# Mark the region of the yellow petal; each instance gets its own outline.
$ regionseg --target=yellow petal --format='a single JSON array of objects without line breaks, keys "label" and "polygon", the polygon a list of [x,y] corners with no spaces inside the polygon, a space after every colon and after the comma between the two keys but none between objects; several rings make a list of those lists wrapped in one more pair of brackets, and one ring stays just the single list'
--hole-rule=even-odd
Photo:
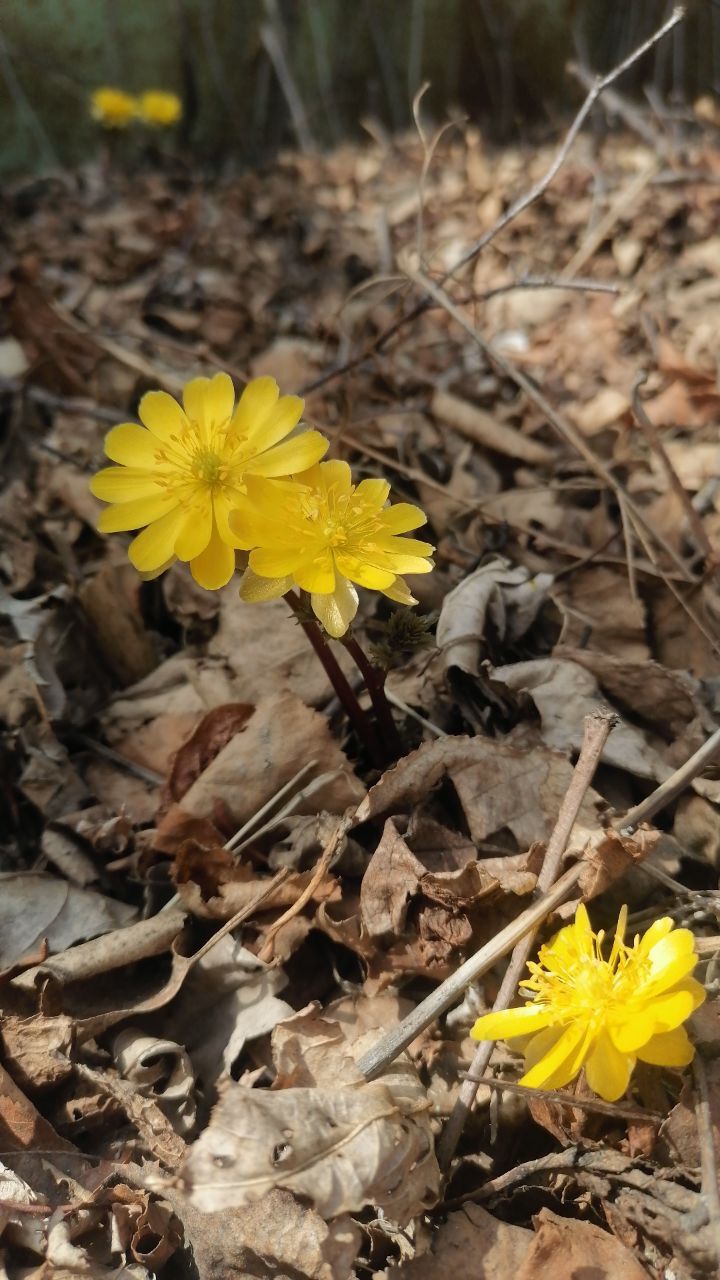
[{"label": "yellow petal", "polygon": [[137,529],[163,517],[175,508],[177,501],[174,496],[161,493],[155,496],[114,504],[103,511],[98,520],[97,529],[103,533],[123,532]]},{"label": "yellow petal", "polygon": [[338,552],[335,557],[338,570],[349,579],[368,589],[384,591],[394,583],[397,574],[390,570],[376,567],[363,562],[357,557]]},{"label": "yellow petal", "polygon": [[239,493],[233,500],[228,494],[218,493],[213,498],[213,506],[215,518],[219,534],[223,541],[233,548],[246,549],[253,545],[252,541],[249,543],[245,542],[235,534],[231,524],[231,518],[234,514],[238,504],[244,503],[244,495]]},{"label": "yellow petal", "polygon": [[397,577],[390,587],[383,589],[383,594],[387,597],[395,602],[407,607],[411,607],[418,604],[417,599],[413,596],[404,580],[400,577]]},{"label": "yellow petal", "polygon": [[612,1040],[621,1052],[634,1052],[649,1041],[655,1034],[673,1029],[686,1020],[705,998],[703,986],[689,978],[681,987],[662,994],[637,1009],[628,1008],[628,1021],[611,1029]]},{"label": "yellow petal", "polygon": [[243,390],[234,417],[234,423],[240,433],[250,436],[263,425],[279,398],[279,389],[275,378],[264,376],[250,381]]},{"label": "yellow petal", "polygon": [[606,1032],[601,1030],[585,1063],[586,1079],[591,1089],[607,1102],[614,1102],[624,1094],[628,1086],[631,1074],[635,1064],[635,1055],[619,1052]]},{"label": "yellow petal", "polygon": [[435,549],[433,544],[412,538],[380,534],[372,542],[385,552],[394,555],[407,555],[417,557],[429,557]]},{"label": "yellow petal", "polygon": [[288,576],[280,579],[270,579],[258,577],[249,567],[244,573],[240,581],[240,596],[243,601],[251,603],[264,602],[281,597],[287,593],[293,586],[292,578]]},{"label": "yellow petal", "polygon": [[320,459],[329,447],[329,441],[316,430],[304,431],[250,460],[247,466],[248,473],[259,476],[270,477],[283,477],[307,469]]},{"label": "yellow petal", "polygon": [[378,478],[369,478],[360,482],[356,490],[356,498],[371,508],[381,508],[387,500],[390,490],[389,482]]},{"label": "yellow petal", "polygon": [[183,391],[183,404],[185,412],[189,420],[197,423],[204,421],[204,412],[206,392],[210,381],[208,377],[201,376],[191,380],[185,384]]},{"label": "yellow petal", "polygon": [[411,531],[427,523],[427,517],[421,509],[409,503],[397,503],[382,512],[381,519],[383,527],[388,533],[399,534]]},{"label": "yellow petal", "polygon": [[352,488],[352,473],[349,465],[346,461],[332,459],[317,466],[310,472],[302,476],[302,481],[320,489],[327,494],[331,493],[336,497],[349,495]]},{"label": "yellow petal", "polygon": [[151,572],[158,569],[174,555],[175,542],[186,516],[185,508],[177,506],[159,519],[155,520],[132,540],[128,550],[129,560],[140,573]]},{"label": "yellow petal", "polygon": [[637,1056],[641,1061],[661,1066],[674,1067],[680,1067],[688,1065],[693,1059],[695,1050],[683,1026],[675,1029],[657,1034],[637,1052]]},{"label": "yellow petal", "polygon": [[123,423],[113,428],[106,436],[104,446],[106,454],[111,460],[130,467],[152,469],[158,466],[158,442],[147,429],[132,423]]},{"label": "yellow petal", "polygon": [[336,584],[335,568],[332,553],[327,549],[318,554],[313,554],[300,561],[293,571],[293,577],[296,584],[301,588],[311,593],[326,594],[334,591]]},{"label": "yellow petal", "polygon": [[147,472],[133,468],[120,466],[104,468],[92,478],[89,488],[92,494],[100,500],[113,503],[122,503],[154,497],[164,492],[158,485],[155,477]]},{"label": "yellow petal", "polygon": [[235,551],[220,538],[216,525],[213,520],[211,536],[207,545],[199,555],[190,561],[191,574],[200,587],[210,590],[216,590],[226,585],[230,580],[235,570]]},{"label": "yellow petal", "polygon": [[213,526],[213,508],[212,503],[208,497],[205,503],[188,511],[175,543],[175,554],[181,560],[186,562],[195,559],[207,547],[211,537]]},{"label": "yellow petal", "polygon": [[546,1006],[531,1002],[519,1007],[485,1014],[476,1021],[470,1033],[473,1039],[480,1040],[510,1039],[529,1034],[548,1026],[553,1021],[554,1013]]},{"label": "yellow petal", "polygon": [[282,440],[296,427],[302,417],[304,402],[299,396],[282,396],[263,419],[258,421],[251,429],[249,437],[254,450],[261,452],[269,449]]},{"label": "yellow petal", "polygon": [[169,442],[173,436],[181,433],[188,427],[188,421],[182,408],[172,396],[163,391],[150,391],[142,397],[138,411],[141,420],[154,436],[164,442]]},{"label": "yellow petal", "polygon": [[642,936],[639,942],[638,951],[642,954],[647,955],[654,945],[674,929],[674,921],[669,917],[662,917],[655,921]]},{"label": "yellow petal", "polygon": [[568,1026],[555,1044],[521,1079],[519,1083],[529,1087],[549,1088],[553,1089],[563,1087],[579,1073],[590,1044],[590,1035],[584,1021],[578,1020]]},{"label": "yellow petal", "polygon": [[232,380],[226,372],[218,372],[211,378],[210,383],[206,396],[205,411],[207,420],[208,418],[217,425],[227,422],[233,415],[235,403],[235,390]]},{"label": "yellow petal", "polygon": [[650,975],[645,981],[644,990],[655,994],[668,989],[678,983],[695,968],[698,958],[694,951],[694,935],[688,929],[676,929],[658,942],[650,949],[647,956],[650,966]]},{"label": "yellow petal", "polygon": [[249,566],[256,575],[266,578],[278,578],[292,575],[295,569],[302,558],[302,549],[280,549],[261,547],[250,552],[249,561]]},{"label": "yellow petal", "polygon": [[338,576],[335,591],[329,594],[311,594],[311,604],[314,612],[328,634],[334,638],[339,638],[344,635],[354,618],[358,607],[358,596],[353,586],[345,578]]},{"label": "yellow petal", "polygon": [[176,562],[177,556],[173,556],[157,568],[151,571],[141,572],[139,575],[143,581],[151,581],[157,578],[171,567]]}]

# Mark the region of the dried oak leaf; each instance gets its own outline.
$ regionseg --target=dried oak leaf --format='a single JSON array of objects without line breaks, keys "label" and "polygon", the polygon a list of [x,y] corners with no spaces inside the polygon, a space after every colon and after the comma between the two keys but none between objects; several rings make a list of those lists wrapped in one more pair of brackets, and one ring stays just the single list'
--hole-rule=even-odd
[{"label": "dried oak leaf", "polygon": [[[267,883],[267,877],[260,876],[254,868],[221,846],[207,847],[192,840],[186,840],[178,851],[175,862],[174,878],[182,902],[193,915],[209,919],[227,920],[255,899]],[[263,913],[279,907],[284,908],[294,904],[312,879],[314,870],[292,872],[264,898],[258,911]],[[313,891],[313,902],[324,901],[337,897],[337,880],[328,872]]]},{"label": "dried oak leaf", "polygon": [[137,914],[134,908],[90,890],[81,889],[48,874],[26,872],[0,874],[0,965],[10,965],[35,948],[44,939],[48,940],[50,951],[57,952],[81,940],[104,934],[130,922]]},{"label": "dried oak leaf", "polygon": [[576,1280],[583,1275],[592,1275],[593,1280],[648,1280],[650,1274],[623,1243],[593,1224],[573,1218],[563,1218],[544,1208],[533,1220],[537,1233],[520,1267],[514,1272],[516,1280],[537,1280],[538,1276],[552,1275],[553,1280]]},{"label": "dried oak leaf", "polygon": [[214,1109],[210,1124],[190,1150],[181,1173],[191,1202],[204,1211],[233,1209],[252,1203],[277,1186],[308,1198],[322,1217],[329,1219],[372,1203],[396,1220],[403,1223],[433,1203],[437,1189],[437,1168],[427,1127],[414,1124],[385,1084],[374,1083],[342,1088],[295,1088],[272,1092],[248,1089],[238,1085],[231,1086]]},{"label": "dried oak leaf", "polygon": [[479,1205],[469,1203],[456,1213],[452,1213],[433,1235],[430,1252],[381,1273],[385,1280],[447,1280],[448,1275],[457,1274],[472,1276],[472,1280],[505,1280],[516,1275],[526,1256],[534,1236],[528,1229],[506,1223],[494,1217]]},{"label": "dried oak leaf", "polygon": [[30,1092],[56,1086],[72,1074],[73,1068],[70,1056],[73,1040],[73,1023],[71,1018],[64,1015],[49,1017],[39,1014],[28,1017],[5,1015],[0,1032],[4,1061],[19,1086]]},{"label": "dried oak leaf", "polygon": [[[352,771],[344,754],[332,735],[326,719],[289,691],[282,691],[259,701],[244,728],[229,740],[183,796],[181,808],[184,813],[218,822],[219,809],[236,830],[263,805],[311,759],[318,760],[317,772],[332,774],[321,791],[315,791],[307,803],[314,814],[322,807],[336,813],[358,803],[364,794],[364,788]],[[176,823],[177,807],[173,806],[161,823],[155,841],[157,848],[163,849],[163,831]],[[307,812],[301,805],[298,812]]]},{"label": "dried oak leaf", "polygon": [[184,1225],[186,1242],[190,1246],[198,1275],[204,1280],[227,1280],[231,1276],[240,1280],[268,1276],[290,1276],[297,1280],[350,1280],[361,1241],[360,1230],[346,1214],[328,1223],[312,1208],[299,1203],[290,1192],[275,1187],[256,1202],[228,1213],[223,1211],[202,1212],[172,1189],[164,1194],[171,1200]]},{"label": "dried oak leaf", "polygon": [[[425,743],[385,773],[358,807],[356,821],[361,822],[387,815],[405,812],[427,798],[429,792],[446,776],[452,780],[461,803],[473,841],[481,842],[505,828],[510,830],[521,848],[526,848],[535,841],[549,837],[572,775],[572,768],[565,756],[542,746],[523,748],[480,737],[457,736]],[[579,827],[586,829],[595,826],[598,806],[602,804],[600,797],[590,789],[585,796],[579,817]]]}]

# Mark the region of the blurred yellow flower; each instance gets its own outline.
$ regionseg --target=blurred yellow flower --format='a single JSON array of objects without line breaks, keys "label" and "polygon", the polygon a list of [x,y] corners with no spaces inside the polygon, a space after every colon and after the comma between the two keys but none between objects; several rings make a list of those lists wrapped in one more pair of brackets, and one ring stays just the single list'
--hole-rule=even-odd
[{"label": "blurred yellow flower", "polygon": [[329,443],[318,431],[306,430],[290,436],[300,419],[304,405],[298,396],[281,396],[274,378],[260,377],[247,384],[236,407],[233,383],[228,375],[220,372],[211,379],[199,377],[185,385],[182,406],[165,391],[150,391],[140,401],[139,415],[143,425],[123,423],[110,430],[105,442],[106,455],[118,465],[104,468],[92,479],[91,490],[96,497],[111,504],[101,515],[97,527],[104,533],[142,529],[129,546],[129,558],[139,572],[152,578],[176,560],[188,561],[195,580],[206,589],[217,589],[227,584],[235,568],[235,548],[241,546],[228,524],[231,510],[243,500],[249,474],[278,477],[308,468],[326,452]]},{"label": "blurred yellow flower", "polygon": [[158,127],[169,127],[177,123],[182,118],[182,104],[180,98],[175,93],[158,90],[151,90],[142,94],[139,103],[139,114],[144,123]]},{"label": "blurred yellow flower", "polygon": [[396,536],[427,523],[423,511],[407,503],[387,505],[390,485],[382,479],[367,479],[354,486],[349,465],[341,461],[322,462],[290,481],[248,480],[248,501],[230,516],[230,524],[243,547],[250,548],[249,566],[241,581],[240,594],[245,601],[261,601],[281,596],[295,585],[309,592],[313,611],[331,637],[340,637],[346,632],[358,609],[358,596],[353,583],[378,591],[407,606],[417,603],[400,574],[429,572],[433,566],[429,558],[434,548],[428,543]]},{"label": "blurred yellow flower", "polygon": [[603,932],[593,933],[585,906],[578,906],[574,922],[562,929],[539,951],[539,963],[528,964],[532,977],[520,985],[535,994],[525,1006],[486,1014],[478,1019],[471,1032],[475,1040],[525,1038],[523,1049],[526,1072],[519,1083],[533,1088],[558,1089],[573,1080],[584,1066],[589,1087],[606,1101],[616,1101],[625,1091],[637,1060],[668,1067],[686,1066],[695,1052],[682,1024],[706,997],[702,985],[690,976],[698,961],[691,931],[677,928],[669,917],[659,919],[629,947],[623,941],[628,909],[623,906],[608,959],[602,957]]},{"label": "blurred yellow flower", "polygon": [[91,115],[106,128],[119,129],[125,128],[136,118],[138,111],[138,103],[136,98],[119,89],[111,87],[99,87],[91,94]]}]

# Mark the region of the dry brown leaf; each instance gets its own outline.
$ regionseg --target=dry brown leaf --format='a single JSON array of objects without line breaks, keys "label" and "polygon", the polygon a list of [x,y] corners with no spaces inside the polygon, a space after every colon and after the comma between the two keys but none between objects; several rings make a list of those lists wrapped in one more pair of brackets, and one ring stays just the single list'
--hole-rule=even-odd
[{"label": "dry brown leaf", "polygon": [[513,567],[508,560],[497,558],[479,568],[445,596],[438,623],[436,637],[447,667],[455,667],[476,676],[484,656],[483,643],[489,619],[499,639],[510,642],[520,639],[530,627],[543,603],[553,580],[551,575],[542,573],[532,577],[523,566]]},{"label": "dry brown leaf", "polygon": [[174,756],[171,772],[166,785],[166,794],[170,802],[180,800],[218,753],[234,736],[244,728],[253,712],[253,705],[244,703],[231,703],[217,706],[206,714]]},{"label": "dry brown leaf", "polygon": [[534,1219],[537,1233],[523,1261],[515,1274],[516,1280],[538,1280],[539,1276],[552,1275],[554,1280],[576,1280],[590,1269],[594,1280],[648,1280],[650,1273],[639,1262],[633,1253],[614,1237],[593,1224],[573,1218],[560,1217],[544,1208]]},{"label": "dry brown leaf", "polygon": [[459,1273],[475,1280],[506,1280],[516,1275],[526,1256],[533,1241],[533,1233],[527,1229],[509,1224],[492,1216],[481,1206],[470,1203],[457,1212],[451,1213],[432,1238],[431,1252],[381,1272],[383,1280],[439,1280],[447,1280],[447,1276]]},{"label": "dry brown leaf", "polygon": [[[182,811],[193,816],[218,820],[218,814],[236,830],[263,805],[311,759],[318,759],[317,774],[338,771],[298,812],[316,812],[323,808],[336,813],[358,803],[364,794],[364,788],[352,771],[344,754],[332,735],[326,719],[310,709],[295,695],[287,691],[270,696],[258,703],[245,728],[228,742],[182,798]],[[166,823],[172,820],[172,808],[158,830],[157,846],[162,848],[162,833]]]},{"label": "dry brown leaf", "polygon": [[[407,811],[427,798],[432,789],[446,776],[452,780],[464,811],[472,839],[480,843],[506,827],[511,831],[520,847],[527,848],[535,841],[549,837],[573,770],[565,757],[544,747],[518,748],[490,739],[456,736],[427,743],[405,757],[375,784],[357,810],[356,822]],[[594,826],[600,798],[591,789],[586,795],[579,817],[581,828]]]},{"label": "dry brown leaf", "polygon": [[554,657],[576,663],[594,674],[601,689],[619,710],[648,725],[657,733],[667,737],[679,736],[700,710],[699,696],[700,692],[699,682],[685,672],[672,671],[653,661],[634,662],[592,649],[580,649],[559,645],[554,650]]},{"label": "dry brown leaf", "polygon": [[314,1209],[299,1203],[289,1191],[274,1188],[255,1203],[228,1213],[224,1211],[201,1212],[188,1200],[174,1191],[167,1192],[184,1224],[185,1237],[191,1248],[198,1275],[204,1280],[229,1280],[230,1276],[243,1280],[250,1277],[289,1276],[296,1280],[351,1280],[354,1262],[361,1245],[361,1231],[346,1214],[327,1224]]},{"label": "dry brown leaf", "polygon": [[611,654],[618,659],[640,662],[651,656],[647,643],[645,611],[641,601],[632,598],[626,575],[617,570],[604,567],[590,566],[562,579],[551,588],[550,594],[563,616],[563,627],[559,643],[572,647],[587,647]]},{"label": "dry brown leaf", "polygon": [[121,685],[128,685],[146,676],[158,663],[158,651],[143,623],[138,606],[139,584],[131,565],[109,564],[83,583],[79,593],[80,602],[90,622],[100,652]]},{"label": "dry brown leaf", "polygon": [[[182,903],[193,915],[207,919],[227,920],[253,902],[268,880],[259,875],[252,864],[244,861],[221,846],[208,848],[192,840],[185,840],[176,855],[174,877]],[[291,873],[264,897],[257,914],[294,904],[311,881],[314,871]],[[319,902],[337,897],[337,881],[328,872],[313,890],[312,901]],[[156,839],[162,841],[162,830]]]},{"label": "dry brown leaf", "polygon": [[63,1015],[48,1017],[42,1014],[22,1018],[7,1014],[3,1018],[0,1034],[3,1050],[3,1059],[19,1087],[29,1092],[57,1086],[72,1075],[71,1049],[73,1044],[73,1023],[70,1017]]},{"label": "dry brown leaf", "polygon": [[403,1223],[434,1201],[437,1189],[436,1167],[428,1133],[407,1123],[387,1086],[373,1083],[356,1089],[288,1089],[272,1094],[232,1085],[215,1108],[210,1124],[190,1150],[181,1175],[191,1201],[203,1211],[231,1209],[252,1203],[276,1186],[308,1198],[322,1217],[331,1218],[373,1203]]},{"label": "dry brown leaf", "polygon": [[51,952],[59,952],[74,943],[106,933],[122,925],[129,924],[138,914],[135,908],[90,890],[80,889],[48,874],[30,871],[26,873],[3,873],[0,877],[0,966],[11,965],[38,946],[46,938]]},{"label": "dry brown leaf", "polygon": [[425,867],[413,854],[391,820],[387,819],[382,836],[363,876],[360,893],[360,908],[364,928],[370,938],[396,937],[404,932],[409,902],[418,891]]},{"label": "dry brown leaf", "polygon": [[[540,715],[542,738],[548,746],[569,752],[579,750],[582,741],[584,718],[604,705],[597,683],[591,672],[575,663],[555,658],[541,658],[494,669],[493,679],[515,691],[529,693]],[[609,736],[602,759],[637,776],[663,781],[673,771],[658,751],[662,744],[620,717]]]},{"label": "dry brown leaf", "polygon": [[[281,600],[268,602],[262,605],[243,605],[238,602],[236,585],[231,584],[221,596],[219,629],[207,647],[209,656],[222,663],[232,675],[234,697],[241,702],[256,703],[275,694],[279,689],[288,688],[310,705],[321,706],[335,694],[322,666],[285,602]],[[334,650],[338,663],[348,676],[354,673],[353,663],[343,646],[335,645]],[[268,635],[273,637],[272,647],[268,646]]]}]

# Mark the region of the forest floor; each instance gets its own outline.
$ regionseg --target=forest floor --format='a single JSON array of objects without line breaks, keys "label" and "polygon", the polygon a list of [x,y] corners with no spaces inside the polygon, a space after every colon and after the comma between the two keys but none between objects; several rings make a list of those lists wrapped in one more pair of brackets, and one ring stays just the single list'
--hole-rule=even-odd
[{"label": "forest floor", "polygon": [[[444,1280],[450,1268],[479,1280],[545,1275],[688,1280],[717,1273],[719,1241],[720,1001],[718,997],[720,781],[700,760],[679,793],[652,801],[638,831],[626,816],[700,749],[720,725],[720,385],[720,153],[714,124],[695,122],[682,137],[581,133],[548,188],[501,227],[511,203],[547,173],[554,147],[489,149],[475,128],[446,130],[431,156],[417,137],[345,145],[327,156],[287,153],[265,169],[214,183],[178,170],[100,168],[17,184],[0,196],[0,418],[4,489],[0,498],[0,710],[2,750],[0,1249],[6,1276],[270,1276]],[[206,593],[181,565],[143,583],[126,560],[127,537],[96,533],[100,505],[87,489],[110,425],[135,418],[140,394],[223,369],[240,386],[261,373],[306,396],[305,419],[331,437],[331,453],[425,510],[437,567],[410,583],[420,602],[412,617],[365,591],[354,633],[385,665],[403,750],[391,769],[367,757],[286,603],[240,604],[236,585]],[[695,931],[708,998],[690,1022],[694,1067],[638,1070],[620,1102],[601,1103],[581,1078],[558,1093],[518,1089],[522,1058],[498,1042],[454,1152],[440,1141],[476,1049],[468,1031],[497,995],[509,947],[370,1084],[356,1061],[534,901],[546,845],[563,814],[588,715],[616,713],[597,771],[585,777],[568,846],[584,875],[541,929],[548,938],[585,898],[595,927],[613,928],[621,903],[629,905],[631,937],[663,914]],[[494,225],[499,231],[451,280],[443,276]],[[337,645],[343,669],[358,684],[350,655]]]}]

